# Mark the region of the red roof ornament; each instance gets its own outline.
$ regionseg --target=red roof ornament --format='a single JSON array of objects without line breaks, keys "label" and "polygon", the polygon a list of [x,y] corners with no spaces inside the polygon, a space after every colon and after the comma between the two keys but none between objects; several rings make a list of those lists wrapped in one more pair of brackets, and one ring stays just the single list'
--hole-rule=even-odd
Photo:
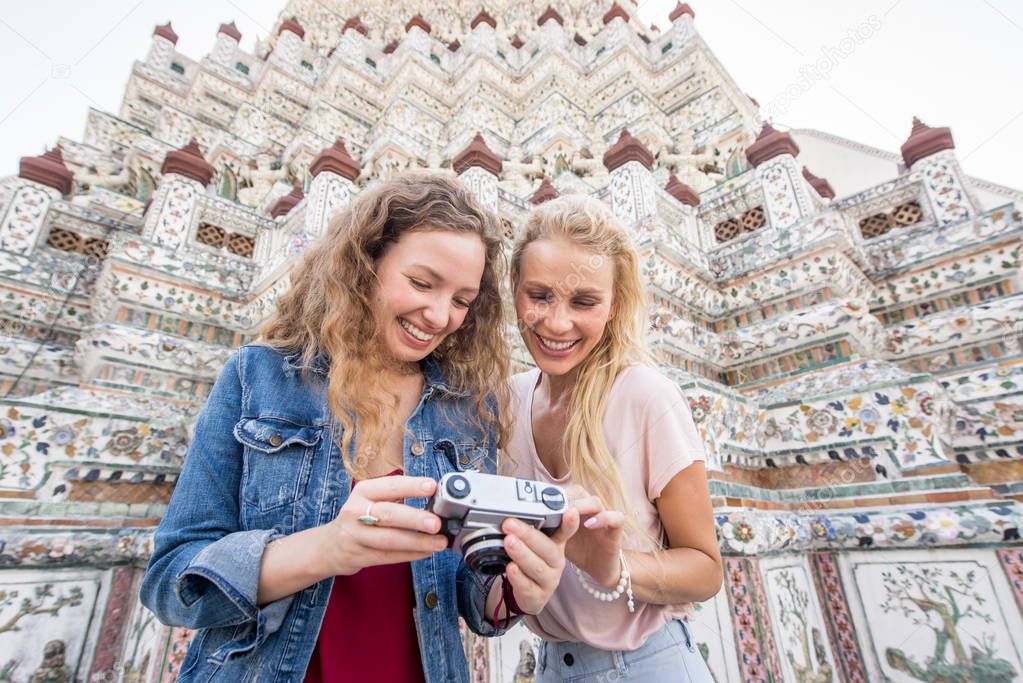
[{"label": "red roof ornament", "polygon": [[293,208],[299,204],[304,197],[304,193],[299,185],[294,185],[292,191],[288,194],[281,197],[273,204],[269,211],[271,217],[276,218],[287,215]]},{"label": "red roof ornament", "polygon": [[695,19],[695,13],[688,3],[678,3],[669,15],[669,21],[673,23],[683,15],[688,15],[691,19]]},{"label": "red roof ornament", "polygon": [[209,184],[214,174],[214,169],[204,158],[196,140],[193,137],[187,145],[179,149],[167,153],[161,167],[161,174],[177,174],[195,180],[204,186]]},{"label": "red roof ornament", "polygon": [[665,191],[678,201],[688,206],[695,207],[700,204],[700,199],[696,192],[690,187],[681,181],[673,174],[671,174],[665,187]]},{"label": "red roof ornament", "polygon": [[512,47],[516,49],[520,49],[524,44],[521,38],[515,33],[511,42]]},{"label": "red roof ornament", "polygon": [[618,17],[622,18],[625,22],[629,22],[629,14],[615,1],[608,12],[604,14],[602,20],[605,25],[609,24],[614,18]]},{"label": "red roof ornament", "polygon": [[547,176],[543,176],[541,183],[536,192],[531,196],[529,200],[532,204],[537,205],[550,200],[555,199],[561,195],[558,192],[553,186]]},{"label": "red roof ornament", "polygon": [[56,189],[63,195],[67,195],[71,193],[73,185],[73,173],[63,162],[61,147],[59,145],[39,156],[33,157],[21,157],[19,165],[19,177]]},{"label": "red roof ornament", "polygon": [[368,36],[369,30],[361,21],[360,16],[354,16],[347,20],[343,27],[343,32],[352,28],[364,36]]},{"label": "red roof ornament", "polygon": [[340,175],[350,181],[354,181],[358,176],[361,170],[360,164],[351,157],[346,148],[343,140],[339,137],[333,145],[323,150],[312,163],[310,167],[310,174],[314,177],[322,172],[327,171]]},{"label": "red roof ornament", "polygon": [[919,160],[938,152],[954,148],[954,143],[949,127],[934,128],[926,125],[919,118],[914,117],[912,130],[909,137],[900,149],[903,158],[907,168],[911,167]]},{"label": "red roof ornament", "polygon": [[303,27],[299,23],[295,17],[292,17],[284,21],[283,21],[278,30],[278,35],[286,31],[292,32],[301,39],[304,39],[305,32]]},{"label": "red roof ornament", "polygon": [[654,157],[641,141],[631,135],[627,129],[623,128],[617,141],[604,153],[603,162],[608,171],[612,171],[631,161],[636,161],[649,170],[653,165]]},{"label": "red roof ornament", "polygon": [[461,46],[460,42],[456,39],[448,45],[448,50],[451,52],[457,52]]},{"label": "red roof ornament", "polygon": [[575,33],[574,40],[577,45],[584,46],[588,43],[579,33]]},{"label": "red roof ornament", "polygon": [[241,41],[242,35],[233,20],[229,23],[221,24],[218,30],[218,34],[223,34],[232,38],[236,41]]},{"label": "red roof ornament", "polygon": [[496,176],[501,173],[503,166],[501,158],[487,146],[481,133],[477,132],[475,136],[466,148],[456,155],[452,161],[452,167],[459,175],[473,167],[478,167]]},{"label": "red roof ornament", "polygon": [[560,25],[564,26],[564,19],[553,7],[549,5],[544,13],[539,18],[537,22],[537,26],[542,26],[547,21],[551,19],[555,20]]},{"label": "red roof ornament", "polygon": [[496,29],[497,23],[495,19],[491,15],[487,13],[485,9],[481,9],[474,19],[470,22],[470,30],[475,29],[480,23],[488,23],[491,27]]},{"label": "red roof ornament", "polygon": [[395,52],[399,44],[399,40],[394,40],[383,48],[382,51],[385,54],[391,54]]},{"label": "red roof ornament", "polygon": [[768,123],[764,123],[763,127],[757,138],[745,151],[748,161],[755,167],[771,159],[788,153],[794,157],[798,155],[800,150],[789,133],[777,131]]},{"label": "red roof ornament", "polygon": [[825,179],[817,176],[810,172],[806,166],[802,167],[802,176],[814,189],[820,196],[826,199],[834,199],[836,195],[829,182]]},{"label": "red roof ornament", "polygon": [[431,26],[420,14],[416,14],[408,22],[405,27],[406,32],[408,32],[414,27],[418,27],[428,34],[431,33]]},{"label": "red roof ornament", "polygon": [[171,22],[169,21],[163,25],[159,25],[154,29],[153,34],[155,36],[159,36],[168,40],[175,45],[178,41],[178,34],[173,30]]}]

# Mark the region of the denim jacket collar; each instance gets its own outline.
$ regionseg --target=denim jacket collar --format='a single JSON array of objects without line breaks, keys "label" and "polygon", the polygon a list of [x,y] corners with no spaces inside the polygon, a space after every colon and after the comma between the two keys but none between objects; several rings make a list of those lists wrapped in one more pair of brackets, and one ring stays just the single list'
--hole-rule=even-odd
[{"label": "denim jacket collar", "polygon": [[[431,353],[419,363],[424,373],[424,391],[441,391],[455,397],[469,397],[469,392],[453,388],[448,382],[439,363]],[[325,377],[329,374],[330,359],[325,355],[321,354],[314,357],[308,366],[309,370],[318,375]],[[284,371],[300,372],[305,368],[301,353],[295,353],[284,357]]]}]

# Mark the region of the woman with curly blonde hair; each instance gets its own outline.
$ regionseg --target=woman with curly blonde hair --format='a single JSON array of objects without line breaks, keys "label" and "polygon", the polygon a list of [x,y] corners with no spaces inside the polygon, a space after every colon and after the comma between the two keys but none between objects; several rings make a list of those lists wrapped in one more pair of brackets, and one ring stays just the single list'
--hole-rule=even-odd
[{"label": "woman with curly blonde hair", "polygon": [[627,233],[607,207],[595,199],[568,195],[540,205],[529,217],[512,253],[511,280],[520,332],[537,368],[511,378],[509,453],[520,477],[567,485],[584,523],[566,545],[567,569],[553,597],[539,614],[526,616],[527,626],[544,639],[538,659],[537,681],[637,680],[645,683],[710,680],[710,674],[682,617],[684,604],[711,598],[721,586],[722,569],[704,468],[702,446],[687,403],[676,386],[651,365],[644,344],[646,306],[638,255]]},{"label": "woman with curly blonde hair", "polygon": [[180,670],[180,680],[381,681],[468,681],[468,672],[459,633],[458,616],[476,633],[495,636],[510,619],[506,598],[522,613],[538,613],[554,590],[564,564],[564,542],[578,526],[578,515],[567,512],[562,529],[550,538],[516,520],[504,521],[505,548],[512,561],[501,578],[479,576],[446,548],[439,518],[423,509],[444,472],[471,468],[493,472],[504,433],[495,396],[508,366],[499,285],[502,274],[501,236],[495,221],[456,179],[411,173],[365,191],[329,225],[324,236],[308,249],[259,344],[241,347],[225,366],[202,412],[169,508],[156,534],[154,551],[140,591],[143,602],[165,623],[199,629]]}]

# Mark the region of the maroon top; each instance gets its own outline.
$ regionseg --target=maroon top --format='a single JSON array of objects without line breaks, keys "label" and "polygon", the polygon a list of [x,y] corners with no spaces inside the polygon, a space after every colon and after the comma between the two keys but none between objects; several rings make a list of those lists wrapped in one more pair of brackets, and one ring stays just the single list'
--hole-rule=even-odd
[{"label": "maroon top", "polygon": [[316,644],[304,678],[305,683],[363,683],[367,681],[425,683],[416,627],[412,616],[415,602],[411,564],[406,562],[365,568],[350,576],[336,576]]}]

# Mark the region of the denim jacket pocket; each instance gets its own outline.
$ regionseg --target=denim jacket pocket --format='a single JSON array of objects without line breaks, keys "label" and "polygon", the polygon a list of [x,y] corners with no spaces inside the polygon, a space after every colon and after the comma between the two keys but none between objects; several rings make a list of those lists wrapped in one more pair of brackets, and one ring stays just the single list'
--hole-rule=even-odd
[{"label": "denim jacket pocket", "polygon": [[233,431],[235,437],[245,448],[243,479],[243,497],[246,504],[264,512],[274,510],[294,503],[304,495],[309,478],[315,449],[323,435],[324,427],[299,424],[285,418],[270,416],[243,419],[236,424]]}]

